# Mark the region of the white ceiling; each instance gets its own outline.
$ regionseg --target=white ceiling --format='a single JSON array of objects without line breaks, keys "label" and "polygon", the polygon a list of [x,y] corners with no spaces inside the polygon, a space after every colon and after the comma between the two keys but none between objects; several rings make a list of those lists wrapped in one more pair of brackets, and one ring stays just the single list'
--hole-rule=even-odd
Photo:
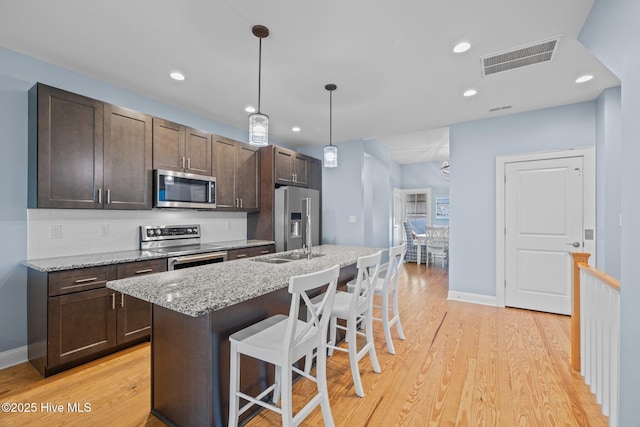
[{"label": "white ceiling", "polygon": [[[329,139],[329,96],[324,84],[334,83],[339,87],[333,94],[333,143],[360,139],[377,139],[390,146],[391,158],[403,164],[446,158],[449,124],[595,99],[605,88],[619,85],[619,81],[576,40],[593,4],[593,0],[548,0],[526,1],[500,0],[404,0],[400,2],[376,0],[277,1],[251,0],[112,0],[99,2],[83,0],[0,0],[0,46],[70,69],[238,128],[245,128],[248,121],[244,106],[257,104],[258,40],[251,32],[252,25],[261,24],[270,28],[271,35],[262,42],[262,112],[270,116],[270,140],[294,147],[326,145]],[[483,77],[480,57],[554,37],[562,36],[553,61]],[[473,43],[470,51],[455,55],[451,48],[462,39]],[[186,81],[172,81],[167,75],[176,69],[186,74]],[[573,81],[587,72],[596,78],[580,86]],[[479,93],[468,99],[461,94],[473,86]],[[489,109],[509,105],[513,108],[491,113]],[[293,125],[303,128],[299,133],[290,132]]]}]

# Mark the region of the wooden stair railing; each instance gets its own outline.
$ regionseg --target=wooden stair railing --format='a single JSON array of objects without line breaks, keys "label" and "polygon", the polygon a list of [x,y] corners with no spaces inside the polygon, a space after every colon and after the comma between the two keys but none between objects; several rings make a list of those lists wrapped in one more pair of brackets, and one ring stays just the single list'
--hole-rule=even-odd
[{"label": "wooden stair railing", "polygon": [[571,367],[580,373],[595,395],[597,402],[602,405],[602,413],[609,417],[610,426],[617,426],[618,421],[620,337],[620,281],[597,269],[588,265],[589,253],[573,253],[573,285],[571,331]]}]

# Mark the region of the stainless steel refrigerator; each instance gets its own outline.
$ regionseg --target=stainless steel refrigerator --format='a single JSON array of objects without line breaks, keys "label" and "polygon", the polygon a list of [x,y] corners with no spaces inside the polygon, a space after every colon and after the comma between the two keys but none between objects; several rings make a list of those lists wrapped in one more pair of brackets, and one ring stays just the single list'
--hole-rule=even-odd
[{"label": "stainless steel refrigerator", "polygon": [[[280,187],[275,190],[275,213],[274,230],[277,252],[297,249],[302,248],[305,241],[305,237],[307,233],[307,218],[310,218],[310,229],[311,233],[312,247],[320,244],[320,237],[319,233],[320,225],[320,195],[318,190],[288,186]],[[305,199],[310,199],[310,209],[309,216],[307,216]]]}]

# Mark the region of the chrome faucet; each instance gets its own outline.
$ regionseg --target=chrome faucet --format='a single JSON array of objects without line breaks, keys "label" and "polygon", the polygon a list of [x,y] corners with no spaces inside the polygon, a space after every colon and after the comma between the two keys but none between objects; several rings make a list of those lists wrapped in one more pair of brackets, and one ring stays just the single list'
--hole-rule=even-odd
[{"label": "chrome faucet", "polygon": [[311,220],[311,198],[304,198],[302,201],[304,224],[303,223],[304,235],[304,239],[305,239],[303,247],[308,260],[312,259],[312,243]]}]

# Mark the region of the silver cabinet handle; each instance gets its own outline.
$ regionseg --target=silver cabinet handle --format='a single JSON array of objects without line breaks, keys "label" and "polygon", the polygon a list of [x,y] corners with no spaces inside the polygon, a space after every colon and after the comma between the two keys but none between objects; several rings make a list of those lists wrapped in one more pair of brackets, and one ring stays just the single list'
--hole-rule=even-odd
[{"label": "silver cabinet handle", "polygon": [[125,304],[125,294],[121,293],[121,296],[120,307],[124,308]]},{"label": "silver cabinet handle", "polygon": [[243,206],[243,200],[244,199],[240,198],[240,207],[242,210]]},{"label": "silver cabinet handle", "polygon": [[90,282],[97,280],[97,277],[90,277],[92,278],[88,278],[75,280],[75,283],[78,284]]},{"label": "silver cabinet handle", "polygon": [[181,168],[184,169],[185,167],[185,157],[182,157],[181,160]]},{"label": "silver cabinet handle", "polygon": [[242,258],[247,257],[247,256],[246,252],[245,254],[240,254],[236,255],[236,258]]},{"label": "silver cabinet handle", "polygon": [[115,300],[116,294],[114,293],[116,292],[112,293],[111,298],[112,298],[111,305],[111,309],[115,309]]},{"label": "silver cabinet handle", "polygon": [[152,272],[153,270],[152,268],[148,268],[148,269],[139,270],[134,273],[136,274],[142,274]]},{"label": "silver cabinet handle", "polygon": [[106,191],[106,202],[107,204],[111,204],[111,191],[112,190],[108,189]]},{"label": "silver cabinet handle", "polygon": [[98,204],[102,204],[102,188],[98,188],[97,193],[97,202]]},{"label": "silver cabinet handle", "polygon": [[191,167],[191,162],[190,158],[187,158],[187,169],[189,169],[190,171]]},{"label": "silver cabinet handle", "polygon": [[565,245],[572,246],[575,248],[579,248],[580,247],[580,243],[576,241],[577,242],[568,243]]}]

